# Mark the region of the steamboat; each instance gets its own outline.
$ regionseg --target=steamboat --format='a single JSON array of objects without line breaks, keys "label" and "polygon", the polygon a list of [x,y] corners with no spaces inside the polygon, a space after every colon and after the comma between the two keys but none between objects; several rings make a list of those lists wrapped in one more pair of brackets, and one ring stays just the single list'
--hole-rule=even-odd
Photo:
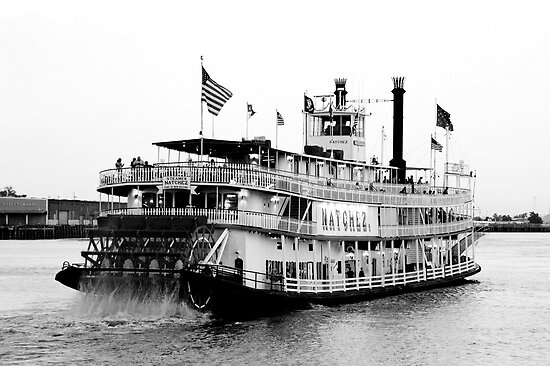
[{"label": "steamboat", "polygon": [[[475,259],[476,234],[473,223],[472,174],[464,164],[444,164],[444,181],[436,185],[433,169],[409,167],[403,157],[403,114],[404,78],[393,78],[393,155],[388,165],[367,157],[365,123],[369,116],[357,101],[347,101],[346,79],[336,79],[335,94],[311,98],[304,96],[304,147],[301,153],[280,150],[264,138],[236,141],[202,138],[154,143],[159,150],[159,162],[151,165],[106,170],[99,173],[99,197],[105,197],[96,229],[90,231],[88,249],[82,252],[84,264],[65,264],[56,277],[58,281],[77,290],[86,291],[99,282],[120,283],[138,292],[145,285],[175,289],[179,297],[195,308],[220,314],[253,313],[305,307],[315,303],[328,304],[354,301],[460,283],[481,270]],[[122,198],[128,203],[124,209],[113,204]]]}]

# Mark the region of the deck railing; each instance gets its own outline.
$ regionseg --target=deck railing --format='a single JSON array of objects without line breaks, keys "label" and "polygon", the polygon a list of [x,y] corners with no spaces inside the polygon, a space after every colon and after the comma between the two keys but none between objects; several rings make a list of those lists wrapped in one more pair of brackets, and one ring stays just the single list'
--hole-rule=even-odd
[{"label": "deck railing", "polygon": [[[124,208],[104,210],[100,212],[100,216],[114,215],[135,215],[158,216],[206,216],[209,223],[224,225],[236,225],[248,227],[264,228],[270,230],[277,230],[300,234],[304,234],[313,235],[317,234],[316,222],[296,219],[287,217],[264,213],[250,211],[236,210],[214,209],[187,207],[188,208]],[[379,236],[383,238],[390,237],[400,237],[434,235],[448,234],[466,230],[472,227],[473,223],[472,219],[466,219],[460,221],[434,224],[401,226],[380,226]]]},{"label": "deck railing", "polygon": [[283,291],[301,293],[323,293],[344,292],[395,286],[402,286],[408,284],[438,279],[461,274],[474,270],[477,265],[473,260],[443,267],[409,272],[343,279],[323,280],[284,278],[279,275],[274,275],[219,265],[199,264],[196,270],[204,273],[208,273],[226,280],[239,283],[250,288],[274,291]]},{"label": "deck railing", "polygon": [[285,278],[285,290],[291,292],[300,292],[321,293],[342,292],[354,290],[369,289],[391,286],[401,286],[410,283],[436,279],[467,272],[476,268],[475,262],[471,260],[466,262],[438,268],[428,269],[412,272],[399,273],[376,276],[329,280],[316,280]]},{"label": "deck railing", "polygon": [[[161,184],[164,178],[189,176],[191,183],[208,184],[233,184],[239,186],[270,190],[275,190],[323,199],[375,204],[394,205],[407,205],[429,207],[458,204],[471,201],[470,191],[463,189],[449,188],[448,194],[402,194],[398,192],[405,186],[410,193],[412,184],[367,183],[362,181],[357,187],[355,182],[344,180],[331,180],[330,184],[323,178],[277,170],[251,164],[223,164],[211,165],[201,162],[190,162],[174,164],[158,164],[150,167],[113,169],[100,172],[99,188],[103,188],[127,183],[140,184]],[[430,186],[424,185],[415,185],[417,191],[423,191]],[[431,188],[439,193],[443,193],[443,188]]]},{"label": "deck railing", "polygon": [[473,227],[473,221],[470,217],[463,220],[452,222],[432,224],[409,225],[407,226],[403,225],[397,226],[380,226],[380,237],[398,237],[413,236],[438,235],[448,233],[453,233],[469,229]]},{"label": "deck railing", "polygon": [[199,208],[124,208],[101,211],[100,216],[115,215],[137,215],[160,216],[184,216],[188,215],[195,216],[206,216],[209,223],[225,225],[235,225],[285,231],[302,234],[307,234],[312,235],[316,233],[316,227],[315,222],[309,221],[304,221],[270,214],[239,210],[230,210]]}]

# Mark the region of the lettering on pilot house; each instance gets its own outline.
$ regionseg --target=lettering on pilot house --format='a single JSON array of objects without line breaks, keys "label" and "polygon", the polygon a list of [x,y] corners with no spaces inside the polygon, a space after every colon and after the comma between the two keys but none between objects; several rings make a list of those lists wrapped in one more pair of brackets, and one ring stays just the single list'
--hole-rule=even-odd
[{"label": "lettering on pilot house", "polygon": [[321,208],[321,220],[323,229],[333,231],[351,231],[360,232],[358,231],[368,232],[371,230],[371,226],[367,221],[367,212],[365,211],[348,209],[348,210]]}]

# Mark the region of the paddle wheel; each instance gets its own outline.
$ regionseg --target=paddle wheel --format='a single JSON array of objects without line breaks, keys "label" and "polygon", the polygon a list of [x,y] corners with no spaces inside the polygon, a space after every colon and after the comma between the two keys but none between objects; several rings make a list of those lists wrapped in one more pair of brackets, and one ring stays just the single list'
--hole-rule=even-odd
[{"label": "paddle wheel", "polygon": [[195,265],[205,258],[215,242],[212,227],[206,224],[206,216],[176,216],[164,217],[142,216],[108,216],[100,218],[97,229],[91,231],[87,250],[81,252],[85,262],[81,265],[64,265],[64,269],[56,276],[57,280],[70,287],[88,292],[99,287],[110,289],[120,287],[121,282],[126,290],[143,292],[144,286],[159,288],[164,291],[175,291],[179,286],[179,274],[181,269]]}]

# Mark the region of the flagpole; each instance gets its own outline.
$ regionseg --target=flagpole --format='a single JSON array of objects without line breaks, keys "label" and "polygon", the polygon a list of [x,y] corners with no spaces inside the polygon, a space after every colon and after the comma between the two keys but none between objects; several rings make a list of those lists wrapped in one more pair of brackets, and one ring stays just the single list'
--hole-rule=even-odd
[{"label": "flagpole", "polygon": [[[436,158],[437,154],[434,154],[433,159],[433,165],[434,163],[433,170],[433,185],[435,189],[435,187],[437,182],[436,181],[437,176],[436,171]],[[437,98],[434,99],[435,105],[435,117],[436,123],[434,127],[434,138],[437,142]]]},{"label": "flagpole", "polygon": [[278,148],[278,125],[277,116],[278,111],[276,109],[276,148]]},{"label": "flagpole", "polygon": [[384,130],[384,126],[382,126],[381,133],[381,158],[380,165],[383,165],[384,159],[384,135],[385,137]]},{"label": "flagpole", "polygon": [[214,117],[212,114],[212,138],[214,138]]},{"label": "flagpole", "polygon": [[[203,110],[202,91],[203,86],[202,85],[202,80],[201,83],[201,120],[200,139],[201,139],[200,144],[200,151],[201,155],[200,159],[202,162],[203,148],[204,150],[203,141],[203,117],[204,113]],[[203,66],[203,57],[201,54],[201,81],[202,79],[202,74],[204,69]]]},{"label": "flagpole", "polygon": [[[434,148],[433,150],[432,143],[433,136],[434,135],[430,134],[430,169],[432,168],[432,164],[433,152]],[[433,173],[433,170],[432,171]]]},{"label": "flagpole", "polygon": [[305,147],[307,144],[307,112],[305,106],[305,100],[306,94],[304,91],[304,109],[303,113],[304,119],[304,124],[302,134],[303,132],[303,146],[302,150],[305,155]]},{"label": "flagpole", "polygon": [[446,155],[444,173],[444,187],[447,188],[448,184],[448,177],[447,173],[448,169],[448,161],[449,161],[448,157],[449,149],[448,150],[449,142],[449,130],[448,125],[445,129],[446,131],[445,136],[446,134]]}]

